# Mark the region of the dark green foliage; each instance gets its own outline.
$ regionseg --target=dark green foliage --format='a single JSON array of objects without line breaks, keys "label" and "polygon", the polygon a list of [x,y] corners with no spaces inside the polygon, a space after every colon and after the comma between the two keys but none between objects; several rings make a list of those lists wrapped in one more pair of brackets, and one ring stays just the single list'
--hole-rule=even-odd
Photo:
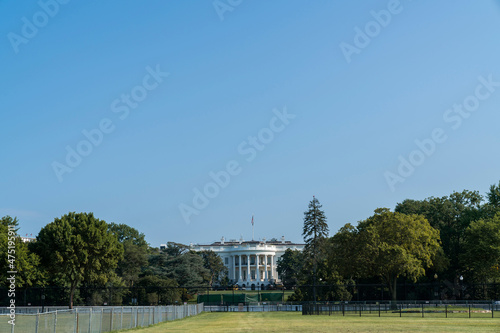
[{"label": "dark green foliage", "polygon": [[299,279],[300,275],[303,265],[303,253],[297,250],[287,249],[284,254],[278,261],[277,266],[277,272],[279,273],[282,282],[287,289],[299,284]]},{"label": "dark green foliage", "polygon": [[[453,280],[462,274],[462,268],[459,259],[464,250],[465,238],[465,232],[471,223],[481,218],[486,214],[486,210],[481,205],[483,198],[477,191],[469,191],[465,190],[461,192],[455,192],[450,195],[439,198],[431,197],[422,201],[406,200],[396,206],[395,211],[407,214],[420,214],[426,217],[431,225],[440,231],[440,236],[445,257],[440,262],[448,267],[441,275],[445,278]],[[449,266],[445,264],[449,262]]]},{"label": "dark green foliage", "polygon": [[461,260],[463,264],[463,269],[468,281],[474,281],[479,283],[495,281],[500,278],[500,213],[493,218],[484,220],[483,219],[472,222],[466,231],[466,243],[464,247],[464,251],[461,255]]},{"label": "dark green foliage", "polygon": [[209,285],[211,286],[215,283],[221,284],[227,280],[227,276],[228,270],[224,264],[221,257],[214,252],[209,250],[206,250],[199,252],[203,259],[204,266],[209,272],[210,276]]},{"label": "dark green foliage", "polygon": [[148,244],[145,240],[145,235],[137,230],[127,225],[111,223],[108,228],[117,238],[122,245],[124,250],[123,259],[118,262],[116,272],[119,277],[121,277],[126,286],[132,287],[137,281],[141,272],[148,265]]},{"label": "dark green foliage", "polygon": [[182,292],[176,288],[178,284],[175,280],[151,275],[140,278],[136,286],[143,288],[138,289],[137,295],[135,295],[139,304],[157,305],[174,304],[181,301]]},{"label": "dark green foliage", "polygon": [[40,263],[51,277],[53,282],[67,284],[70,288],[70,309],[73,305],[73,297],[75,289],[84,282],[91,283],[105,284],[115,275],[114,270],[123,255],[123,248],[113,233],[109,232],[107,223],[94,217],[92,213],[76,213],[72,212],[54,220],[43,228],[38,235],[35,242],[30,244],[30,249],[40,256]]},{"label": "dark green foliage", "polygon": [[166,249],[162,250],[156,249],[152,250],[149,259],[149,265],[143,274],[144,276],[151,275],[156,275],[162,278],[168,278],[176,280],[180,286],[207,286],[212,277],[209,269],[205,268],[205,264],[201,255],[197,252],[189,251],[187,246],[175,243],[168,243]]},{"label": "dark green foliage", "polygon": [[[17,271],[16,276],[16,288],[24,288],[34,286],[44,286],[46,278],[44,272],[39,269],[39,257],[34,253],[28,251],[28,244],[23,242],[17,234],[19,227],[18,219],[7,216],[0,218],[0,286],[7,286],[8,282],[7,277],[9,277],[7,271]],[[14,261],[15,269],[9,269],[9,259]],[[15,249],[9,249],[9,241],[14,242]],[[9,226],[14,226],[9,234]],[[11,255],[10,259],[8,255]]]}]

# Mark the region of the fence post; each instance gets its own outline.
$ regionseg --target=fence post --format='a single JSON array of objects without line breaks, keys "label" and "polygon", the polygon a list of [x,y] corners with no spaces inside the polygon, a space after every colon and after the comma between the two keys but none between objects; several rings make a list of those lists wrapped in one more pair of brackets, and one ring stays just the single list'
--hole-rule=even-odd
[{"label": "fence post", "polygon": [[54,333],[58,332],[57,331],[57,309],[55,312],[54,328]]},{"label": "fence post", "polygon": [[36,333],[38,333],[39,325],[39,310],[37,309],[36,321],[35,332]]},{"label": "fence post", "polygon": [[100,320],[99,331],[99,333],[103,332],[102,331],[103,322],[104,320],[103,321],[104,318],[104,310],[102,307],[100,312],[101,312]]},{"label": "fence post", "polygon": [[78,308],[76,308],[75,311],[75,324],[74,322],[75,329],[75,333],[78,333],[78,323],[79,325],[78,321],[79,317],[78,319]]},{"label": "fence post", "polygon": [[421,307],[422,305],[422,319],[424,316],[424,304],[422,303]]},{"label": "fence post", "polygon": [[120,330],[123,329],[123,309],[124,309],[122,305],[121,309],[120,318]]},{"label": "fence post", "polygon": [[110,326],[110,331],[114,330],[113,329],[113,321],[114,313],[114,309],[112,306],[111,311]]},{"label": "fence post", "polygon": [[471,306],[469,303],[469,318],[471,318]]},{"label": "fence post", "polygon": [[92,329],[91,331],[92,325],[91,326],[92,322],[92,306],[89,310],[89,328],[88,332],[91,333]]},{"label": "fence post", "polygon": [[445,316],[447,319],[448,310],[447,312],[448,304],[446,304],[445,307]]},{"label": "fence post", "polygon": [[381,315],[381,305],[379,301],[378,308],[378,312],[380,318]]}]

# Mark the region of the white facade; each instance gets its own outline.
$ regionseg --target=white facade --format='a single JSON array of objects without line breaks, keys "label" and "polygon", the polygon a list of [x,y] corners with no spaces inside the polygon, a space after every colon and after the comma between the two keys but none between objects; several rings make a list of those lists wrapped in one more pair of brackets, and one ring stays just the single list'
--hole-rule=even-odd
[{"label": "white facade", "polygon": [[223,262],[228,269],[228,276],[232,283],[249,288],[260,288],[279,281],[280,279],[277,272],[277,267],[278,259],[285,253],[286,249],[298,250],[302,251],[305,245],[303,244],[297,244],[287,241],[286,242],[283,236],[281,241],[241,241],[232,240],[226,243],[223,238],[218,242],[208,245],[191,245],[191,249],[195,251],[210,250],[216,253],[222,258]]}]

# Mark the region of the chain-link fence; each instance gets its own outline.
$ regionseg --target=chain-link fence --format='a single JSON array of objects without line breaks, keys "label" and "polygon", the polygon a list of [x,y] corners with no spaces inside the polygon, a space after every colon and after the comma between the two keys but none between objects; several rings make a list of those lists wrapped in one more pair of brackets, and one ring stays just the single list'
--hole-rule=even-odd
[{"label": "chain-link fence", "polygon": [[145,307],[113,307],[91,308],[77,308],[70,310],[57,310],[52,312],[48,312],[32,314],[15,314],[15,326],[8,322],[12,320],[10,315],[0,315],[0,332],[5,333],[93,333],[109,332],[115,330],[128,329],[138,327],[143,327],[162,322],[175,320],[199,314],[203,311],[203,304],[195,304],[191,305]]}]

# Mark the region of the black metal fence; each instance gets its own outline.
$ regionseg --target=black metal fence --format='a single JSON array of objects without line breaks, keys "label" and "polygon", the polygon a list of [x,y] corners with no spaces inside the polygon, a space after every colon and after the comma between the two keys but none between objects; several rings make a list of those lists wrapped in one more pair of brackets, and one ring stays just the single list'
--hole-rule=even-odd
[{"label": "black metal fence", "polygon": [[[455,283],[444,281],[445,282],[425,283],[414,283],[416,284],[402,283],[397,285],[396,290],[397,300],[402,301],[425,300],[431,301],[442,300],[500,300],[500,283],[465,284],[461,282]],[[388,286],[384,284],[350,284],[348,285],[317,285],[297,286],[292,289],[296,290],[300,290],[303,300],[314,301],[313,297],[314,293],[312,289],[316,288],[317,301],[333,301],[337,300],[348,301],[378,301],[391,300],[391,295]]]},{"label": "black metal fence", "polygon": [[500,318],[500,302],[486,301],[424,301],[402,302],[382,302],[311,302],[302,304],[302,315],[309,315],[349,316],[402,317],[421,317],[464,318]]},{"label": "black metal fence", "polygon": [[[391,301],[391,296],[387,286],[382,284],[355,284],[350,285],[309,285],[295,286],[285,290],[237,290],[231,286],[225,287],[192,286],[184,287],[148,287],[114,288],[83,287],[75,289],[74,306],[143,306],[166,305],[203,302],[207,305],[232,305],[261,303],[272,304],[280,304],[294,300],[301,302],[316,301],[325,302],[348,301]],[[397,285],[397,300],[407,302],[417,300],[432,301],[485,301],[500,300],[500,284],[454,284],[446,282],[438,283],[402,284]],[[65,306],[69,304],[69,288],[59,287],[36,287],[16,290],[16,306]],[[0,288],[0,306],[7,306],[10,301],[7,288]],[[312,299],[316,288],[316,300]]]}]

